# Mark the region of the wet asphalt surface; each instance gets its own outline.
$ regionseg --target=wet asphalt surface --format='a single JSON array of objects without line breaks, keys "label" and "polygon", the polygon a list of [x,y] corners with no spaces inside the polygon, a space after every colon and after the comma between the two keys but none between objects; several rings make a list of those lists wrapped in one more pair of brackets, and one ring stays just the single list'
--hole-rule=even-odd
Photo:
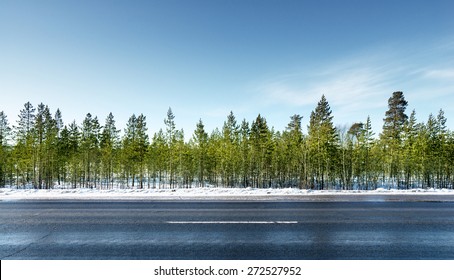
[{"label": "wet asphalt surface", "polygon": [[161,260],[170,259],[195,260],[202,259],[240,260],[253,259],[354,259],[454,259],[454,202],[416,202],[412,201],[370,202],[226,201],[139,201],[35,200],[0,201],[0,259],[157,259]]}]

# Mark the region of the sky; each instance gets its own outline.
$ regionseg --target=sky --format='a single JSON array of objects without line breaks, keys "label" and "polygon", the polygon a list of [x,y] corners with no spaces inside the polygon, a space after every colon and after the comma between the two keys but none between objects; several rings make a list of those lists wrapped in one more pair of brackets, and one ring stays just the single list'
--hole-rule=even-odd
[{"label": "sky", "polygon": [[186,140],[191,137],[200,118],[209,132],[221,127],[231,110],[239,123],[244,119],[251,122],[260,114],[266,118],[269,126],[281,131],[288,125],[291,114],[303,115],[303,127],[307,127],[311,113],[324,93],[332,109],[335,125],[347,126],[370,117],[377,136],[381,131],[388,100],[394,91],[402,91],[408,103],[407,115],[414,109],[419,122],[425,122],[431,112],[436,115],[443,108],[449,129],[454,129],[454,5],[453,1],[322,0],[305,1],[263,0],[167,0],[159,1],[103,0],[53,1],[1,0],[0,5],[0,111],[4,111],[11,125],[16,125],[19,112],[28,100],[35,106],[42,102],[54,111],[59,108],[67,125],[74,120],[80,124],[87,113],[97,116],[102,125],[110,111],[114,115],[118,128],[124,129],[129,116],[144,113],[150,135],[165,127],[163,121],[170,106],[178,129],[184,129]]}]

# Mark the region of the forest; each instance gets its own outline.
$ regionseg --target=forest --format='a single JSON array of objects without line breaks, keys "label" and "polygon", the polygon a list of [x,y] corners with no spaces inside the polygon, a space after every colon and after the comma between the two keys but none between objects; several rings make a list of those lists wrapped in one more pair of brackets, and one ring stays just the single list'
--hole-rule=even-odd
[{"label": "forest", "polygon": [[198,121],[190,139],[185,142],[184,131],[176,128],[175,117],[170,107],[164,120],[164,127],[149,137],[146,116],[132,114],[122,134],[116,127],[114,117],[111,112],[102,125],[96,116],[88,114],[80,125],[75,122],[64,124],[60,110],[52,114],[48,106],[41,103],[36,108],[29,102],[25,103],[16,125],[10,125],[5,113],[0,111],[0,187],[48,189],[57,187],[70,188],[177,188],[210,187],[298,188],[320,190],[330,189],[347,190],[372,190],[378,188],[411,189],[416,188],[453,188],[454,178],[454,133],[447,129],[444,112],[441,108],[437,115],[430,114],[426,122],[418,122],[414,109],[408,116],[406,111],[408,104],[402,92],[396,91],[388,100],[388,109],[384,114],[382,133],[378,135],[372,132],[370,117],[349,126],[334,126],[331,108],[324,94],[310,115],[307,133],[303,132],[302,115],[292,115],[284,131],[275,131],[260,114],[251,123],[246,120],[238,121],[232,111],[227,117],[221,129],[216,128],[210,133],[206,131],[202,120]]}]

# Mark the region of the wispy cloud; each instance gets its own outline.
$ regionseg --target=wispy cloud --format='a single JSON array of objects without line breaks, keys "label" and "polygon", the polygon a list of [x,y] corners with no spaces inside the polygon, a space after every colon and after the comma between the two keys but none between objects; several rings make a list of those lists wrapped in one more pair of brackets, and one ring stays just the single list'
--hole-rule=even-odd
[{"label": "wispy cloud", "polygon": [[436,69],[425,71],[425,76],[429,78],[440,79],[454,79],[454,68],[451,68],[447,69]]},{"label": "wispy cloud", "polygon": [[388,92],[393,86],[393,81],[392,77],[396,74],[397,69],[386,69],[385,67],[374,65],[369,62],[361,63],[364,59],[360,58],[354,61],[350,61],[340,62],[315,71],[313,70],[302,72],[297,75],[292,75],[262,84],[259,90],[263,97],[271,104],[279,103],[294,106],[303,106],[316,104],[322,94],[325,94],[329,100],[330,104],[348,111],[352,109],[363,109],[369,107],[377,107],[377,101],[382,98],[384,92]]},{"label": "wispy cloud", "polygon": [[[306,69],[297,73],[289,73],[262,83],[258,88],[259,95],[269,105],[279,104],[294,107],[304,107],[311,106],[311,111],[324,93],[336,115],[347,120],[349,115],[363,118],[375,110],[383,113],[387,106],[387,100],[393,91],[401,90],[408,93],[416,102],[426,99],[432,94],[442,95],[446,96],[453,93],[454,85],[454,68],[445,66],[454,61],[454,49],[445,46],[443,53],[448,54],[446,59],[440,59],[443,55],[435,51],[435,47],[428,46],[423,50],[415,50],[407,53],[400,49],[389,48],[373,51],[342,59],[329,64],[323,65],[317,69]],[[381,115],[375,118],[380,123]]]}]

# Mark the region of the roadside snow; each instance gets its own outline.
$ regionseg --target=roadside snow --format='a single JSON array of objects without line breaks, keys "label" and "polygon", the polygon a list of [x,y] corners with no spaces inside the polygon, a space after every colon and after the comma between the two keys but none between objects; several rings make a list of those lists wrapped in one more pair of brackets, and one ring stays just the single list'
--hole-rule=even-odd
[{"label": "roadside snow", "polygon": [[272,189],[240,188],[201,188],[179,189],[109,189],[105,190],[93,189],[62,189],[57,188],[48,190],[22,189],[0,188],[0,200],[37,199],[165,199],[173,200],[176,199],[237,199],[256,200],[272,198],[305,198],[337,196],[340,197],[348,195],[362,196],[369,195],[384,195],[388,196],[397,195],[407,195],[411,196],[416,195],[454,195],[454,190],[442,189],[423,189],[401,190],[389,190],[381,188],[371,191],[347,191],[325,190],[321,191],[303,190],[294,188]]}]

